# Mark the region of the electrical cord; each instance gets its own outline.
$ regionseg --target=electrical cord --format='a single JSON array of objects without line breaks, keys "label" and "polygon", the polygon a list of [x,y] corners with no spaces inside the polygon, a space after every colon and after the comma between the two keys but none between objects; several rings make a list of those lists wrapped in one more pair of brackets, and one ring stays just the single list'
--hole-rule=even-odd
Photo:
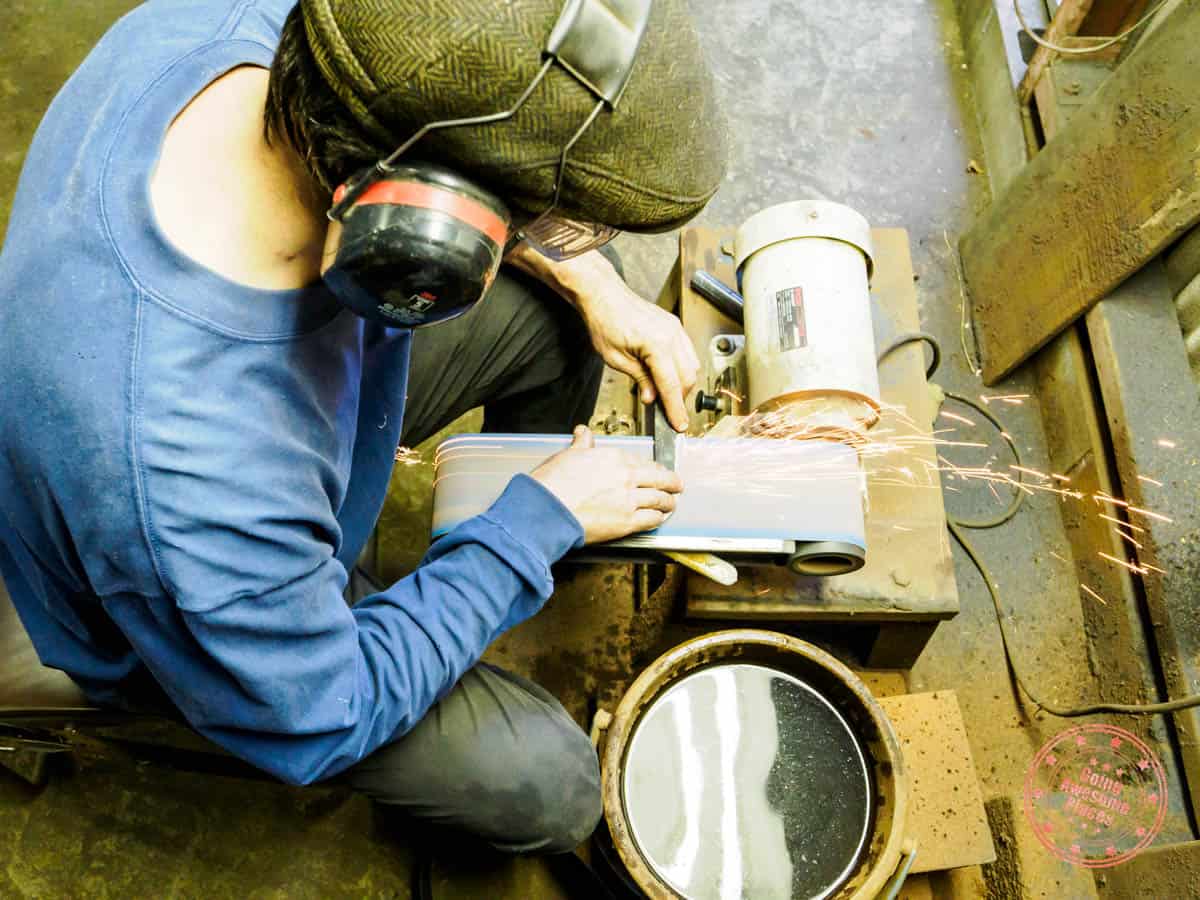
[{"label": "electrical cord", "polygon": [[[1021,487],[1024,483],[1020,469],[1017,469],[1016,490],[1008,507],[997,515],[987,519],[971,520],[956,518],[951,521],[961,527],[971,529],[985,529],[997,527],[1010,521],[1017,513],[1021,507],[1025,494]],[[944,397],[954,400],[970,407],[988,420],[997,430],[1008,445],[1017,466],[1023,466],[1022,457],[1013,439],[996,416],[980,404],[964,395],[942,389]]]},{"label": "electrical cord", "polygon": [[[1005,622],[1003,607],[996,585],[989,569],[964,533],[963,529],[987,529],[1000,526],[1011,520],[1021,508],[1024,493],[1019,486],[1023,483],[1018,476],[1018,489],[1008,507],[995,517],[979,520],[966,520],[947,515],[947,525],[951,534],[964,551],[981,576],[991,599],[999,629],[1006,665],[1015,684],[1039,708],[1056,717],[1072,718],[1104,713],[1131,715],[1148,715],[1169,713],[1200,706],[1200,694],[1193,694],[1163,702],[1143,704],[1099,703],[1076,707],[1066,707],[1042,701],[1029,687],[1017,666]],[[922,341],[932,349],[932,362],[926,372],[927,379],[935,373],[941,358],[940,347],[932,335],[918,331],[899,334],[877,356],[878,363],[895,350],[910,343]],[[1018,447],[996,416],[981,404],[961,394],[943,390],[945,397],[968,406],[988,420],[1006,441],[1018,467],[1024,465]]]},{"label": "electrical cord", "polygon": [[1101,43],[1087,47],[1067,47],[1056,44],[1039,37],[1029,26],[1020,8],[1019,0],[1013,0],[1013,8],[1022,30],[1038,45],[1062,54],[1083,55],[1094,53],[1107,48],[1119,42],[1143,26],[1166,4],[1167,0],[1162,0],[1146,13],[1133,25],[1118,35],[1108,38],[1083,36],[1083,39],[1101,40]]}]

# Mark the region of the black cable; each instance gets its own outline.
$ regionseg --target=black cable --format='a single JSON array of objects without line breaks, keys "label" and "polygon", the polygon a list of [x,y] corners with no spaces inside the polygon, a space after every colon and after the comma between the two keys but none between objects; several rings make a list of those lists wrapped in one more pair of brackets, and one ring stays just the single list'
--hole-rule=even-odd
[{"label": "black cable", "polygon": [[[1025,493],[1022,488],[1023,482],[1020,468],[1018,468],[1014,497],[1006,509],[992,518],[975,520],[967,520],[956,517],[953,521],[959,526],[972,529],[986,529],[1000,526],[1011,520],[1017,513],[1021,507]],[[964,395],[942,389],[944,397],[954,400],[970,407],[982,415],[993,424],[1008,445],[1018,467],[1023,467],[1023,462],[1019,451],[1014,441],[1002,424],[989,410]],[[948,515],[947,522],[952,521]]]},{"label": "black cable", "polygon": [[[997,516],[983,520],[964,520],[947,515],[947,528],[981,575],[992,602],[1001,638],[1006,664],[1015,683],[1037,707],[1057,717],[1071,718],[1103,713],[1130,715],[1147,715],[1169,713],[1200,706],[1200,694],[1191,694],[1174,700],[1145,704],[1098,703],[1079,707],[1063,707],[1043,702],[1030,690],[1015,663],[1015,655],[1010,644],[1001,601],[990,572],[961,529],[985,529],[997,527],[1010,521],[1020,509],[1024,494],[1019,476],[1016,494],[1008,507]],[[923,341],[933,350],[932,362],[925,373],[928,379],[936,370],[941,359],[940,348],[935,338],[925,332],[909,332],[897,336],[878,355],[877,362],[898,348],[912,342]],[[989,410],[972,399],[952,391],[943,391],[944,396],[969,406],[989,421],[1006,441],[1019,467],[1023,464],[1018,447],[996,416]]]}]

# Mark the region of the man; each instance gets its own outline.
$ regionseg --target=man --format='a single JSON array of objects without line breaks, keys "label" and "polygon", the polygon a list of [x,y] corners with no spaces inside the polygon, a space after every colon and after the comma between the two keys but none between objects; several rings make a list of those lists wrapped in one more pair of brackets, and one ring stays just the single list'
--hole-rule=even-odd
[{"label": "man", "polygon": [[[637,378],[645,401],[658,395],[679,429],[698,363],[677,320],[633,295],[598,252],[557,263],[518,245],[483,302],[461,318],[417,332],[374,325],[343,309],[321,282],[332,190],[431,121],[506,110],[542,64],[541,50],[559,13],[558,0],[302,0],[152,0],[116,24],[52,103],[26,159],[0,264],[0,354],[5,368],[0,410],[0,572],[44,663],[65,670],[97,704],[171,710],[233,753],[291,783],[337,776],[383,803],[473,833],[504,851],[567,850],[590,833],[600,813],[597,760],[586,737],[544,689],[477,661],[498,634],[536,613],[553,589],[549,566],[571,548],[657,526],[682,487],[673,473],[594,446],[587,428],[603,361]],[[623,228],[662,230],[694,216],[716,189],[724,160],[709,135],[715,112],[696,41],[678,0],[657,3],[620,106],[603,111],[571,151],[557,195],[561,215]],[[438,541],[413,575],[346,606],[342,592],[381,507],[397,444],[415,444],[480,403],[488,431],[576,430],[573,447],[512,483],[491,509]],[[595,100],[570,72],[555,64],[520,113],[503,123],[431,133],[417,151],[486,184],[527,221],[553,203],[560,153]]]}]

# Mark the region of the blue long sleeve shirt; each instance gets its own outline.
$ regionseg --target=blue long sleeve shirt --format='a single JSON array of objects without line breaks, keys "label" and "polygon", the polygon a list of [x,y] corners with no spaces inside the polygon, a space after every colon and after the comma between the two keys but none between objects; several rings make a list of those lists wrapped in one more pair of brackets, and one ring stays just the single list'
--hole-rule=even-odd
[{"label": "blue long sleeve shirt", "polygon": [[413,726],[501,632],[535,613],[553,590],[549,565],[583,538],[576,518],[539,484],[520,475],[490,509],[438,541],[414,574],[348,609],[341,592],[382,506],[403,416],[411,334],[368,324],[337,307],[323,286],[275,292],[239,286],[204,268],[177,250],[155,224],[148,186],[168,124],[208,83],[239,65],[269,66],[291,0],[152,0],[113,26],[54,100],[28,152],[0,261],[0,573],[43,662],[71,674],[95,703],[121,704],[131,683],[150,674],[195,728],[235,754],[289,782],[304,783],[334,775]]}]

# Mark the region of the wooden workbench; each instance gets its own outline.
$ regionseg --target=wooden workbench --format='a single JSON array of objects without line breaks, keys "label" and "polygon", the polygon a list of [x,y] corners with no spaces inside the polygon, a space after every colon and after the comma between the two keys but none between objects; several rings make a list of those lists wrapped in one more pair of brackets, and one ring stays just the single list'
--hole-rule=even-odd
[{"label": "wooden workbench", "polygon": [[[865,657],[868,665],[878,667],[911,667],[940,621],[955,616],[959,608],[934,447],[927,445],[912,449],[905,461],[889,455],[867,459],[867,563],[858,572],[832,577],[799,576],[782,567],[743,569],[738,584],[726,588],[695,574],[688,577],[685,590],[688,616],[702,618],[783,623],[857,622],[871,626]],[[688,287],[693,271],[702,267],[731,285],[735,282],[731,255],[733,229],[686,228],[681,234],[679,263],[664,290],[664,298],[676,297],[680,316],[699,353],[706,353],[712,336],[741,330]],[[882,349],[895,335],[920,329],[917,299],[907,234],[904,229],[873,229],[875,264],[872,291],[876,346]],[[916,342],[894,352],[878,367],[885,410],[875,430],[929,437],[937,406],[924,377],[924,347]],[[913,473],[911,479],[894,469],[903,464]]]}]

